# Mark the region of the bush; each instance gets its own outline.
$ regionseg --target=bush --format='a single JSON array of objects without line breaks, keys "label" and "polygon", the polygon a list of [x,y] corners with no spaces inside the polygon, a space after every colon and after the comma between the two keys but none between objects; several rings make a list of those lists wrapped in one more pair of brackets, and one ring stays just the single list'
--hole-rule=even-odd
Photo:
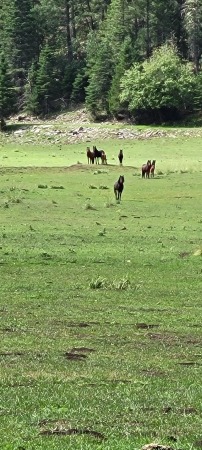
[{"label": "bush", "polygon": [[202,76],[196,76],[193,72],[191,64],[183,62],[178,55],[177,50],[173,44],[165,44],[160,48],[155,50],[151,58],[142,64],[138,63],[125,73],[121,81],[121,100],[123,103],[127,102],[129,110],[135,115],[142,115],[145,122],[160,122],[173,119],[174,120],[187,110],[192,110],[201,102],[202,96],[201,92],[202,80]]}]

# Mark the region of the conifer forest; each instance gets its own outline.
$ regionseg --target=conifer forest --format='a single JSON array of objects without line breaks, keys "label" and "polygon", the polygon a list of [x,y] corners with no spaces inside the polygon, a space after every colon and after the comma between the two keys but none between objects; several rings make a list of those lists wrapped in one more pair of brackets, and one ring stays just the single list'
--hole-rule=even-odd
[{"label": "conifer forest", "polygon": [[148,123],[155,120],[159,122],[179,118],[183,115],[200,109],[202,104],[202,82],[201,65],[202,43],[202,0],[1,0],[0,29],[0,118],[2,128],[8,115],[22,111],[41,116],[65,109],[72,105],[84,103],[94,119],[103,119],[107,117],[122,117],[129,116],[142,123]]}]

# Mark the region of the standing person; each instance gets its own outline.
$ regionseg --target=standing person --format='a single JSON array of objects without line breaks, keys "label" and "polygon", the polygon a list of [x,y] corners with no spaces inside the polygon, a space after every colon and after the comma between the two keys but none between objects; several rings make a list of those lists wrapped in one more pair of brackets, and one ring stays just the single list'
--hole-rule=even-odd
[{"label": "standing person", "polygon": [[120,166],[122,166],[123,158],[123,150],[120,150],[118,157],[120,164]]}]

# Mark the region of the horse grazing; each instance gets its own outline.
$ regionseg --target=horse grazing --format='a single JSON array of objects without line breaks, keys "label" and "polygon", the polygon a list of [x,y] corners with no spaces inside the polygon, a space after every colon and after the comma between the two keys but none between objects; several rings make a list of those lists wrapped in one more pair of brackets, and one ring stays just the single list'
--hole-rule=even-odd
[{"label": "horse grazing", "polygon": [[123,156],[123,150],[120,150],[119,155],[118,153],[118,157],[119,161],[121,167],[122,166]]},{"label": "horse grazing", "polygon": [[150,173],[151,177],[154,177],[155,168],[156,160],[153,160],[151,164]]},{"label": "horse grazing", "polygon": [[89,163],[94,164],[94,158],[95,160],[94,153],[95,152],[91,152],[90,147],[87,147],[86,151],[88,163],[89,165]]},{"label": "horse grazing", "polygon": [[124,188],[124,176],[121,175],[118,180],[114,185],[114,189],[115,197],[116,200],[121,200],[121,196]]},{"label": "horse grazing", "polygon": [[148,178],[149,178],[151,166],[152,164],[151,165],[151,160],[148,160],[146,164],[142,165],[142,178],[145,178],[145,174],[147,179]]},{"label": "horse grazing", "polygon": [[103,164],[107,164],[107,157],[104,151],[103,152],[101,158],[102,165]]},{"label": "horse grazing", "polygon": [[103,160],[102,159],[102,156],[104,152],[103,150],[98,150],[96,146],[93,146],[93,150],[94,156],[96,163],[97,164],[99,164],[99,159]]}]

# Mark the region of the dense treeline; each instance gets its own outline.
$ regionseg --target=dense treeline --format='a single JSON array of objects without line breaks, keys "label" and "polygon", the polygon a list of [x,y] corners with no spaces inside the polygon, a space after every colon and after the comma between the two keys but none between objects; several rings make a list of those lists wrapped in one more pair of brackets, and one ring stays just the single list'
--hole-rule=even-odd
[{"label": "dense treeline", "polygon": [[1,0],[0,31],[0,118],[2,128],[5,118],[11,113],[24,110],[34,114],[46,114],[84,101],[88,109],[96,119],[111,115],[120,116],[129,114],[143,121],[164,120],[195,109],[202,105],[200,62],[202,50],[202,0]]}]

